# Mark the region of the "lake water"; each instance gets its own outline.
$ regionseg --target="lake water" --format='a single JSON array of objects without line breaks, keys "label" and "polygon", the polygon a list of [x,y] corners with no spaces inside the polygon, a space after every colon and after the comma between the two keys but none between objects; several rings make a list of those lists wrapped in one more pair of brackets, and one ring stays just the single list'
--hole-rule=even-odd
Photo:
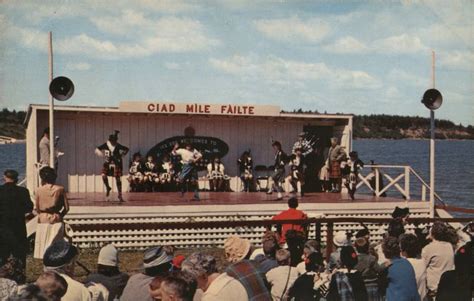
[{"label": "lake water", "polygon": [[[474,141],[450,141],[442,140],[436,142],[436,191],[447,204],[460,207],[473,207],[474,193],[474,158],[473,154],[474,148]],[[373,159],[377,164],[392,165],[411,165],[422,177],[429,184],[429,141],[425,140],[354,140],[353,149],[358,151],[360,159],[366,163]],[[8,168],[16,169],[20,174],[20,178],[25,178],[25,144],[12,144],[8,145],[0,145],[0,172]],[[413,175],[411,187],[413,188],[412,198],[419,197],[421,189]]]}]

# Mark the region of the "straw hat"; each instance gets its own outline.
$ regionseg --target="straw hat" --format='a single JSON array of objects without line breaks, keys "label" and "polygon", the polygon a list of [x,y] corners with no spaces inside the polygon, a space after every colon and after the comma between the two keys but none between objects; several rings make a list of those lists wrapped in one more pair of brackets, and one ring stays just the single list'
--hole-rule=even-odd
[{"label": "straw hat", "polygon": [[239,262],[244,259],[249,252],[251,245],[249,240],[241,238],[238,236],[230,236],[224,243],[225,256],[228,262],[233,263]]},{"label": "straw hat", "polygon": [[334,245],[338,246],[336,247],[341,247],[345,245],[347,245],[348,241],[347,239],[347,235],[345,231],[338,231],[334,236],[333,241]]}]

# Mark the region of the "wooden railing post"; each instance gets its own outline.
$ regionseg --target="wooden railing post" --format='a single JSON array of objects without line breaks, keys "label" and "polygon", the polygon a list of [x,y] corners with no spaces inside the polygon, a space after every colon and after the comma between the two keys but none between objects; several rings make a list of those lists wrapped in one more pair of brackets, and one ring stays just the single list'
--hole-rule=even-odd
[{"label": "wooden railing post", "polygon": [[423,183],[422,185],[421,200],[424,201],[426,201],[426,187]]},{"label": "wooden railing post", "polygon": [[406,200],[410,200],[410,170],[409,166],[405,166],[405,194]]},{"label": "wooden railing post", "polygon": [[379,180],[380,172],[378,168],[376,166],[375,171],[375,187],[376,185],[375,189],[375,193],[376,197],[379,197],[380,195],[380,184]]},{"label": "wooden railing post", "polygon": [[331,254],[333,249],[333,226],[334,226],[333,222],[328,222],[327,224],[326,243],[326,260],[329,260]]}]

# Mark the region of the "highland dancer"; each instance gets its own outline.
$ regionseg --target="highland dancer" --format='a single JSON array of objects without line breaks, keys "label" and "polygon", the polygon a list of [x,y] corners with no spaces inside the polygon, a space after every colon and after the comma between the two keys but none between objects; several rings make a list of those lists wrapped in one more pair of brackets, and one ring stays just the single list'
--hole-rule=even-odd
[{"label": "highland dancer", "polygon": [[275,151],[275,156],[274,171],[271,177],[272,181],[273,179],[272,187],[268,190],[267,194],[271,194],[274,189],[278,192],[277,200],[281,200],[283,197],[282,193],[283,191],[282,184],[285,179],[285,166],[288,159],[287,155],[282,151],[282,147],[280,141],[273,141],[272,146]]},{"label": "highland dancer", "polygon": [[106,188],[106,196],[108,197],[112,189],[109,184],[108,180],[108,176],[112,176],[115,177],[117,186],[118,194],[118,200],[123,203],[122,192],[122,184],[121,179],[123,167],[122,157],[128,153],[129,149],[125,146],[118,143],[118,135],[119,131],[115,130],[114,134],[109,135],[109,138],[107,142],[101,145],[96,148],[95,152],[98,156],[105,157],[105,161],[103,165],[102,173],[102,177],[104,184]]},{"label": "highland dancer", "polygon": [[291,172],[290,173],[290,183],[293,188],[294,193],[303,196],[304,194],[303,188],[304,184],[304,169],[305,169],[303,157],[301,149],[297,148],[291,158],[289,163]]},{"label": "highland dancer", "polygon": [[202,155],[198,150],[194,149],[192,145],[188,143],[185,148],[179,148],[179,144],[175,145],[171,153],[175,156],[181,156],[182,169],[179,175],[178,180],[181,186],[181,190],[182,196],[184,196],[187,181],[191,182],[194,186],[194,196],[193,201],[200,201],[198,188],[199,189],[197,180],[198,180],[196,165],[197,162],[202,159]]}]

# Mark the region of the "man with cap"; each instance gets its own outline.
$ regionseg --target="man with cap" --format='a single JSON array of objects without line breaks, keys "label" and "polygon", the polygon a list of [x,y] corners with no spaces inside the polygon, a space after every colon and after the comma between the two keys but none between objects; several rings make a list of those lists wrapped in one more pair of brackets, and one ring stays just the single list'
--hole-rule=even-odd
[{"label": "man with cap", "polygon": [[346,154],[340,145],[338,145],[338,138],[334,137],[331,140],[331,146],[328,153],[329,175],[330,180],[332,187],[332,192],[340,192],[341,186],[341,162],[346,158]]},{"label": "man with cap", "polygon": [[164,246],[158,246],[149,249],[145,252],[143,262],[144,272],[136,274],[130,277],[124,289],[120,301],[134,301],[138,300],[143,301],[154,301],[149,292],[149,286],[155,277],[160,277],[164,279],[169,273],[172,266],[172,261],[173,257]]},{"label": "man with cap", "polygon": [[[25,221],[25,215],[32,212],[33,207],[28,189],[23,187],[17,186],[18,178],[18,173],[14,170],[6,170],[3,177],[5,184],[0,187],[0,266],[4,264],[9,256],[14,256],[20,266],[24,277],[26,260],[27,246],[27,236]],[[22,283],[26,279],[20,279]]]},{"label": "man with cap", "polygon": [[43,258],[44,271],[54,271],[64,278],[67,283],[67,289],[66,293],[63,297],[63,300],[74,301],[87,301],[91,300],[91,294],[87,288],[81,283],[73,279],[76,259],[78,255],[78,251],[76,247],[69,243],[63,240],[57,240],[51,244],[45,252]]},{"label": "man with cap", "polygon": [[85,281],[85,283],[91,282],[95,283],[99,283],[106,287],[109,292],[109,296],[108,301],[112,301],[121,296],[129,278],[128,274],[120,272],[118,267],[119,263],[118,256],[118,252],[114,245],[109,244],[101,248],[98,258],[97,273],[89,274]]},{"label": "man with cap", "polygon": [[123,203],[122,192],[122,184],[121,179],[123,167],[122,157],[128,154],[129,148],[118,143],[118,137],[119,131],[115,130],[114,134],[109,135],[109,138],[107,142],[97,147],[95,151],[97,155],[105,158],[102,171],[102,177],[104,184],[106,188],[106,196],[108,197],[112,189],[109,184],[108,180],[108,176],[112,176],[115,177],[117,186],[118,194],[118,200]]}]

